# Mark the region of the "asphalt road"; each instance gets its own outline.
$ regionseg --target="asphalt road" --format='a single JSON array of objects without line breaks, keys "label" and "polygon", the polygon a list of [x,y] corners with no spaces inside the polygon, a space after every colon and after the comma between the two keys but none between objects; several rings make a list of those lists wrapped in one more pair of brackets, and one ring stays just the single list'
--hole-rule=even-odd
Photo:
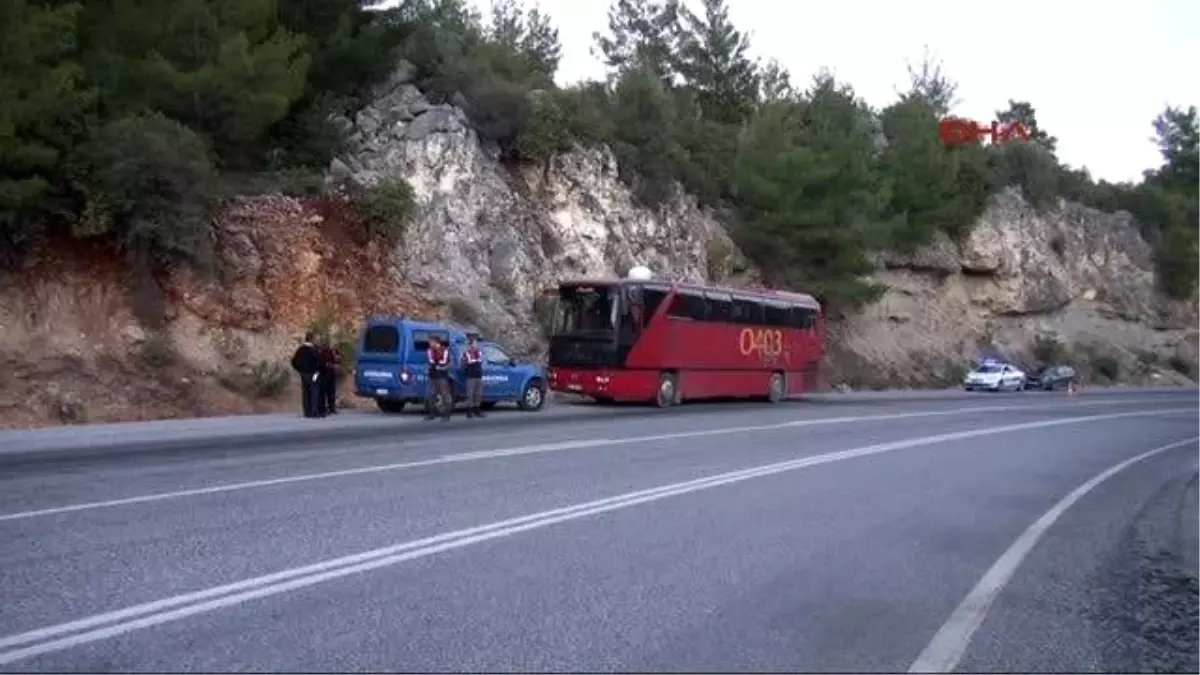
[{"label": "asphalt road", "polygon": [[1192,391],[1115,393],[1075,399],[1037,393],[918,398],[828,399],[779,405],[707,406],[699,412],[587,417],[567,423],[504,425],[456,419],[440,433],[214,454],[151,453],[6,469],[0,474],[0,670],[21,672],[332,671],[906,671],[1197,671],[1197,393]]}]

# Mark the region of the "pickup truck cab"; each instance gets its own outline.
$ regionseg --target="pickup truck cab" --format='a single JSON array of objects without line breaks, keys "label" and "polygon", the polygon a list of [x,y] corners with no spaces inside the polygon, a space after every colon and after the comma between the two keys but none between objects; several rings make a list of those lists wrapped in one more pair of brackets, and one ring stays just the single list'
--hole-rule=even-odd
[{"label": "pickup truck cab", "polygon": [[[410,403],[423,405],[429,384],[427,350],[431,336],[438,336],[448,344],[451,354],[451,388],[455,402],[465,399],[465,377],[461,362],[470,332],[449,324],[410,319],[405,317],[381,317],[368,320],[360,333],[357,362],[354,373],[354,385],[356,396],[374,399],[381,412],[398,414]],[[533,364],[519,362],[508,355],[499,345],[476,334],[477,343],[483,354],[483,407],[490,408],[501,402],[514,401],[520,409],[531,411],[541,410],[545,404],[547,380],[544,368]]]}]

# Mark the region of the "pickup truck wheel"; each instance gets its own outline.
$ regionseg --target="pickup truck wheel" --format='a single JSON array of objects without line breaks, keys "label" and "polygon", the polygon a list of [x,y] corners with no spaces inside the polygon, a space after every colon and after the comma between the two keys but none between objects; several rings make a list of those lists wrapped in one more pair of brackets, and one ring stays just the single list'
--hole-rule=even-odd
[{"label": "pickup truck wheel", "polygon": [[380,399],[376,399],[377,406],[382,412],[390,414],[397,414],[402,412],[405,406],[405,401],[397,401]]},{"label": "pickup truck wheel", "polygon": [[527,384],[518,402],[518,406],[521,410],[530,411],[537,411],[542,409],[545,403],[545,389],[543,383],[539,380],[534,380]]}]

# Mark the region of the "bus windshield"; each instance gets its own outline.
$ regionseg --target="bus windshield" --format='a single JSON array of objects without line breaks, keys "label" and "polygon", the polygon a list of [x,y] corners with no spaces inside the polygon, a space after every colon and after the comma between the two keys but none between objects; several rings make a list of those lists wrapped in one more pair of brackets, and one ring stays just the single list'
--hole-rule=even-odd
[{"label": "bus windshield", "polygon": [[616,287],[579,285],[560,287],[556,313],[552,328],[552,335],[586,337],[611,335],[618,327],[619,296]]}]

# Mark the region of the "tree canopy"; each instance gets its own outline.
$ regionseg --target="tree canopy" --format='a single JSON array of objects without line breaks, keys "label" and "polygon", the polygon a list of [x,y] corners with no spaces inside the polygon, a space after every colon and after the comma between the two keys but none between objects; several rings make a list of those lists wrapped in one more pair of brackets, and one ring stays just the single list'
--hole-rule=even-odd
[{"label": "tree canopy", "polygon": [[909,68],[912,82],[881,110],[867,105],[848,83],[820,72],[807,85],[775,61],[760,62],[750,56],[750,37],[731,21],[726,0],[612,0],[605,30],[595,33],[593,52],[605,68],[605,79],[559,88],[553,83],[562,51],[557,30],[545,14],[512,0],[496,0],[485,16],[464,0],[405,0],[382,7],[377,0],[7,0],[0,4],[0,246],[5,263],[17,262],[45,236],[106,237],[141,261],[204,260],[211,207],[248,175],[268,177],[275,190],[301,190],[313,182],[297,178],[323,172],[345,141],[331,116],[355,110],[402,57],[416,66],[418,84],[429,98],[462,106],[483,140],[494,144],[508,163],[540,163],[576,144],[606,144],[618,157],[622,177],[650,207],[682,188],[731,216],[733,236],[773,283],[810,290],[833,302],[852,304],[872,297],[879,290],[864,281],[873,249],[918,247],[939,232],[964,237],[994,191],[1017,185],[1036,206],[1052,209],[1063,197],[1107,210],[1131,210],[1157,253],[1162,286],[1174,296],[1191,297],[1197,281],[1198,138],[1196,108],[1168,108],[1152,123],[1164,163],[1136,184],[1110,185],[1059,162],[1055,138],[1039,125],[1032,101],[1008,100],[995,118],[1021,121],[1033,134],[1028,141],[948,147],[938,138],[937,122],[954,111],[956,85],[930,53]]}]

